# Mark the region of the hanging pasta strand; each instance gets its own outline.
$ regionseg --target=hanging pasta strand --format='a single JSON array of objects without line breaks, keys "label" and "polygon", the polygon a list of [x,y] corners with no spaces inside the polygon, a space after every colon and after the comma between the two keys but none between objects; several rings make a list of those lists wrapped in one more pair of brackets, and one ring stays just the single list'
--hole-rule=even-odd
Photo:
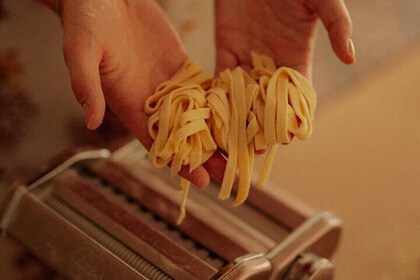
[{"label": "hanging pasta strand", "polygon": [[181,179],[181,190],[182,196],[180,206],[180,212],[178,216],[176,224],[179,225],[180,225],[186,216],[186,205],[188,194],[189,189],[190,185],[190,182],[182,178]]}]

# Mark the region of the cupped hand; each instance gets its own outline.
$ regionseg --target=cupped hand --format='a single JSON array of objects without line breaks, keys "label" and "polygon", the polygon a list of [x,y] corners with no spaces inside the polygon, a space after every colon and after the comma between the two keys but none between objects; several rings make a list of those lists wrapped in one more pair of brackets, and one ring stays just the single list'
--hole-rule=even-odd
[{"label": "cupped hand", "polygon": [[[353,43],[351,39],[352,33],[352,23],[346,7],[343,0],[216,0],[215,5],[216,27],[216,74],[225,69],[240,66],[249,70],[253,67],[250,52],[254,51],[265,54],[273,58],[278,66],[286,66],[296,69],[310,79],[312,78],[312,62],[317,24],[320,18],[328,32],[332,48],[340,60],[347,64],[355,63],[355,53]],[[203,165],[209,170],[214,168],[223,169],[223,160],[220,155],[216,154],[211,161]],[[256,151],[258,155],[265,151]]]},{"label": "cupped hand", "polygon": [[251,49],[274,58],[278,66],[286,66],[291,67],[303,73],[306,77],[311,78],[312,72],[312,60],[317,23],[320,18],[328,32],[332,47],[339,59],[345,63],[350,64],[355,61],[354,47],[351,40],[352,32],[352,24],[343,0],[216,0],[216,33],[217,67],[216,72],[237,66],[248,68],[252,66],[250,54]]},{"label": "cupped hand", "polygon": [[[143,110],[144,104],[148,96],[153,93],[157,85],[171,77],[187,58],[176,33],[168,21],[163,12],[154,0],[61,0],[61,7],[60,11],[64,33],[64,54],[75,96],[83,108],[86,126],[90,129],[96,129],[102,122],[107,104],[146,148],[150,149],[153,142],[148,133],[147,118]],[[209,181],[209,175],[203,167],[199,167],[190,174],[186,166],[180,171],[181,175],[200,187],[207,185]]]}]

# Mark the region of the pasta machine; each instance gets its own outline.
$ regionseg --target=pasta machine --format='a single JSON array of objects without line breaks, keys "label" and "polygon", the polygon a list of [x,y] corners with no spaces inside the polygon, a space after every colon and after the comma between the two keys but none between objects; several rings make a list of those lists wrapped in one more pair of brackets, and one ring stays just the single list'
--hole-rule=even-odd
[{"label": "pasta machine", "polygon": [[190,188],[187,204],[187,215],[181,226],[176,226],[181,198],[178,179],[169,176],[168,170],[152,168],[147,159],[147,152],[137,141],[133,141],[112,152],[105,149],[85,149],[57,158],[42,168],[38,174],[13,186],[0,212],[0,224],[3,234],[17,239],[36,255],[68,279],[224,279],[333,279],[333,266],[329,259],[335,250],[341,234],[341,221],[330,212],[316,212],[275,186],[252,187],[247,203],[233,209],[231,200],[223,201],[217,199],[218,185],[214,183],[204,189]]}]

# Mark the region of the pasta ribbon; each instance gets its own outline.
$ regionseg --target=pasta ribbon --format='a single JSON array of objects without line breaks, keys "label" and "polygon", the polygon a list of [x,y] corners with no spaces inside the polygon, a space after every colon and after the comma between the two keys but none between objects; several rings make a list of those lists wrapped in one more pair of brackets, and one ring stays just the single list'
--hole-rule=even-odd
[{"label": "pasta ribbon", "polygon": [[[148,130],[154,142],[149,153],[149,159],[155,167],[161,167],[171,163],[171,175],[177,174],[183,166],[189,166],[191,171],[205,163],[218,148],[224,151],[227,156],[227,163],[219,194],[219,199],[226,199],[230,197],[236,174],[238,172],[238,187],[234,206],[242,204],[248,196],[254,162],[254,150],[268,150],[258,182],[262,186],[267,180],[279,144],[289,144],[295,136],[302,141],[308,139],[312,135],[314,113],[317,101],[315,92],[311,84],[302,74],[288,67],[277,68],[272,58],[251,51],[254,68],[248,73],[240,67],[231,70],[227,69],[214,79],[202,72],[201,68],[189,59],[171,79],[158,86],[154,94],[147,99],[144,110],[149,115]],[[185,205],[189,182],[182,180],[183,198],[179,223],[185,215]]]}]

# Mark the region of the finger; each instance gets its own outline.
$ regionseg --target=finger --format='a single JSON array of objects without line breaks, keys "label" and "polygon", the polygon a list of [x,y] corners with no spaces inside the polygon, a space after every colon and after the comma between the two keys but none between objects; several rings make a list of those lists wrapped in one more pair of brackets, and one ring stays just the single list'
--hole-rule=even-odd
[{"label": "finger", "polygon": [[84,117],[85,123],[88,129],[96,129],[102,122],[105,111],[105,101],[101,85],[99,69],[102,53],[92,37],[87,31],[78,29],[65,32],[64,39],[64,56],[68,68],[73,91],[77,100],[82,106],[84,113]]},{"label": "finger", "polygon": [[255,154],[260,155],[262,155],[266,153],[267,149],[262,149],[260,150],[255,150]]},{"label": "finger", "polygon": [[[127,127],[132,133],[142,144],[147,150],[150,150],[153,144],[153,140],[150,136],[148,130],[148,124],[147,122],[148,118],[144,112],[137,110],[138,111],[133,110],[115,111],[115,108],[114,111],[120,118]],[[178,174],[185,179],[189,181],[197,187],[203,188],[209,185],[210,179],[208,172],[201,166],[197,168],[190,173],[189,170],[189,166],[182,166],[182,167]],[[170,166],[170,164],[167,165]]]},{"label": "finger", "polygon": [[347,64],[351,64],[355,62],[355,51],[352,39],[352,22],[343,0],[324,0],[313,1],[315,10],[323,23],[328,32],[332,48],[340,60]]},{"label": "finger", "polygon": [[209,185],[210,179],[209,174],[203,166],[201,166],[197,168],[190,173],[189,170],[189,166],[183,166],[181,170],[178,174],[185,179],[186,179],[199,188],[204,188]]},{"label": "finger", "polygon": [[220,183],[223,181],[224,174],[226,166],[226,160],[220,152],[216,151],[211,157],[210,159],[203,164],[203,166],[207,171],[211,177],[215,180]]}]

